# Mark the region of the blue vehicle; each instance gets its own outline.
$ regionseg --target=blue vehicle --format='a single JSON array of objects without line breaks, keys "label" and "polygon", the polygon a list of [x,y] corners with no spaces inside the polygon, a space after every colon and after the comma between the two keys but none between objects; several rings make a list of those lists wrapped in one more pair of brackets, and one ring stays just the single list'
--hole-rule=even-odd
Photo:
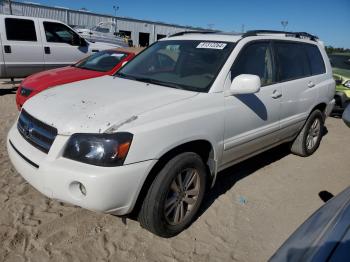
[{"label": "blue vehicle", "polygon": [[[349,187],[335,197],[326,191],[322,191],[319,196],[324,200],[328,202],[318,210],[302,224],[276,252],[268,261],[273,262],[285,261],[292,262],[296,261],[325,262],[344,262],[350,261],[350,187]],[[350,128],[350,104],[344,110],[342,118],[345,124]]]}]

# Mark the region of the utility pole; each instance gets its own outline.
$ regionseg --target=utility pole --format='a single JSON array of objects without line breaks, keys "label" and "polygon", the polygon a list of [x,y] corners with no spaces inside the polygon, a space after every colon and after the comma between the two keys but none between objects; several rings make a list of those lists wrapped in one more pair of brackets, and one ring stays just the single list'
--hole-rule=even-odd
[{"label": "utility pole", "polygon": [[117,30],[117,11],[119,10],[119,6],[115,6],[114,4],[113,9],[114,9],[115,23],[115,30],[114,30],[116,34]]},{"label": "utility pole", "polygon": [[242,24],[241,27],[241,33],[245,33],[245,24]]},{"label": "utility pole", "polygon": [[12,9],[12,4],[11,0],[8,0],[9,4],[9,8],[10,14],[11,16],[13,14]]},{"label": "utility pole", "polygon": [[282,20],[281,23],[283,27],[283,30],[286,31],[286,28],[288,24],[288,20]]}]

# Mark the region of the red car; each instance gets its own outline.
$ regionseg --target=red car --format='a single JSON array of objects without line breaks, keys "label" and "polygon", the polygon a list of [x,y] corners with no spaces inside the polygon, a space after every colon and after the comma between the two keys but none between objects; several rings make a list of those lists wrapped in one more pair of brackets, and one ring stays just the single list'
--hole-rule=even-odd
[{"label": "red car", "polygon": [[117,50],[106,50],[94,54],[82,60],[71,66],[64,67],[45,71],[34,74],[24,79],[18,88],[16,95],[16,103],[19,110],[26,100],[44,90],[55,86],[73,82],[108,75],[112,75],[122,66],[124,62],[131,60],[135,55],[135,53]]}]

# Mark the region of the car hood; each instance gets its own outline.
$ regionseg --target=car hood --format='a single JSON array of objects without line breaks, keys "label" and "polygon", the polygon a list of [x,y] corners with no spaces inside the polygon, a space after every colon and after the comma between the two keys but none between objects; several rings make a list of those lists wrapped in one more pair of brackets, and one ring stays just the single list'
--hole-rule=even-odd
[{"label": "car hood", "polygon": [[28,77],[22,81],[21,85],[27,88],[33,89],[35,91],[39,92],[47,88],[55,86],[82,80],[96,77],[100,76],[105,75],[105,73],[91,70],[82,69],[71,66],[49,70],[34,74]]},{"label": "car hood", "polygon": [[55,87],[47,90],[31,98],[24,104],[23,109],[36,118],[49,125],[56,127],[60,135],[70,135],[74,133],[101,133],[113,129],[113,127],[129,121],[137,119],[140,114],[181,100],[191,98],[199,93],[181,90],[162,86],[108,76],[87,80]]}]

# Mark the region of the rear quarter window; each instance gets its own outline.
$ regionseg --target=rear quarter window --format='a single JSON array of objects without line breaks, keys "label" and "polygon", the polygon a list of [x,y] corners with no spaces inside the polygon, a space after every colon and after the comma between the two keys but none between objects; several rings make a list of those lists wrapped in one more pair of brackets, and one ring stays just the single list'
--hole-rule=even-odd
[{"label": "rear quarter window", "polygon": [[324,61],[321,54],[319,49],[317,46],[310,44],[305,44],[305,47],[308,58],[310,63],[311,73],[312,75],[316,75],[325,73],[326,71]]},{"label": "rear quarter window", "polygon": [[5,24],[6,34],[7,40],[18,41],[37,41],[36,31],[35,30],[35,25],[33,20],[24,19],[10,18],[5,18]]}]

